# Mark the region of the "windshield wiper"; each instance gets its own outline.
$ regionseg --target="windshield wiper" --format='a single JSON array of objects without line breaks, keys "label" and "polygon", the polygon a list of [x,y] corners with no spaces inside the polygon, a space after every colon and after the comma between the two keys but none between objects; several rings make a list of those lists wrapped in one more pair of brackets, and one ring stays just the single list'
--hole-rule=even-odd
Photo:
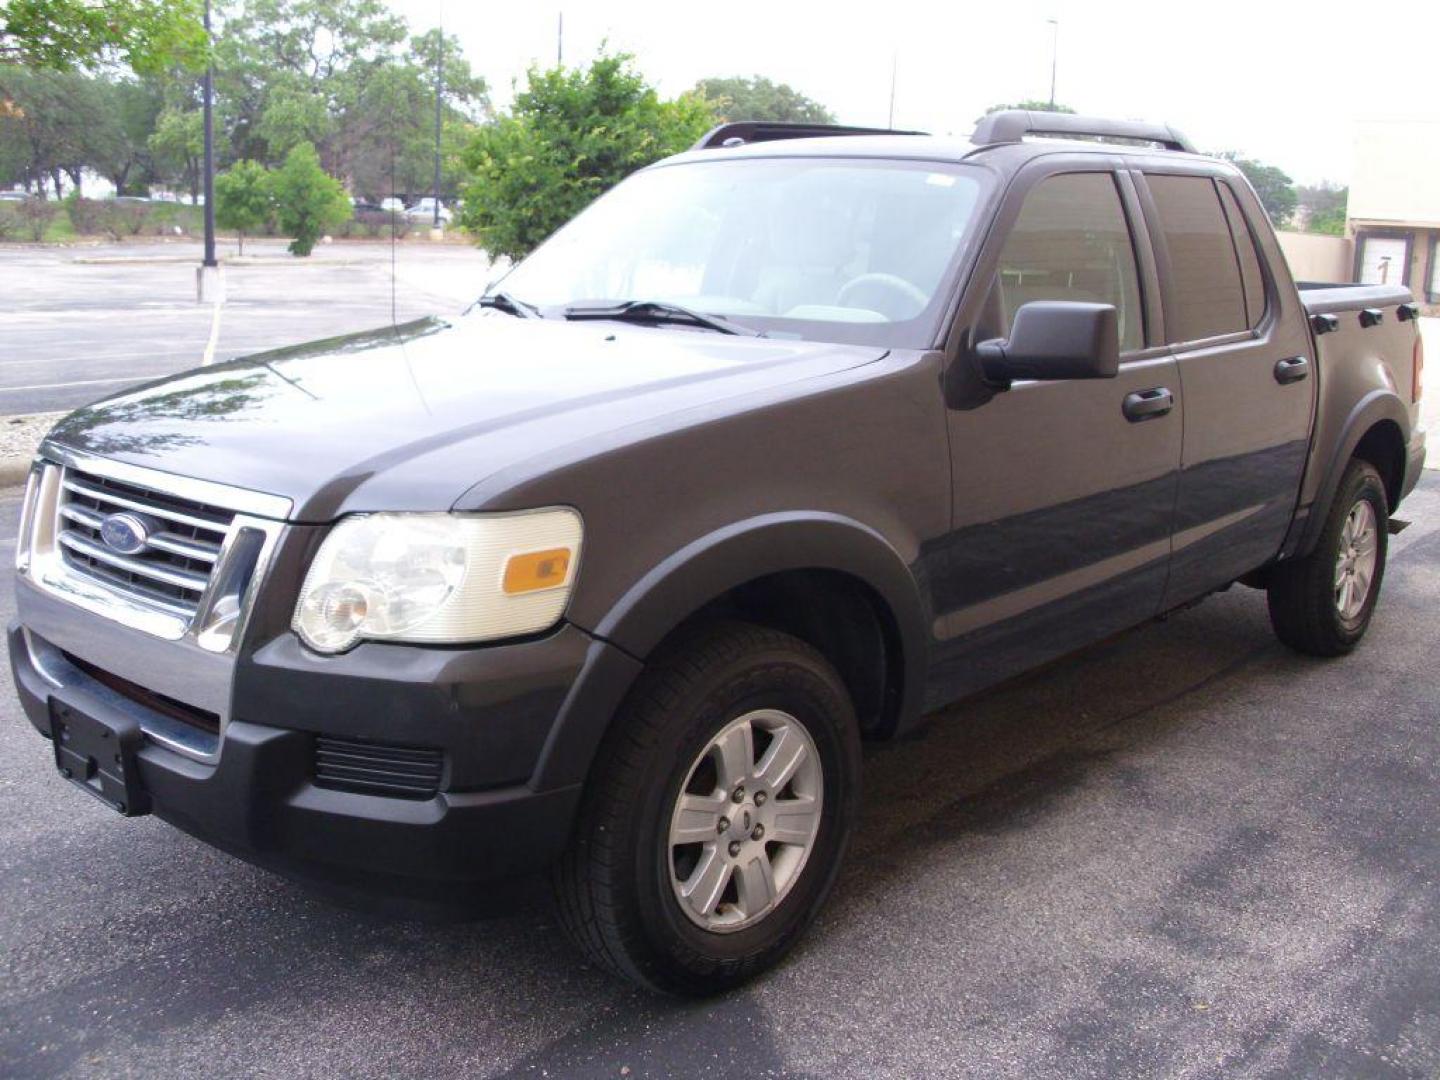
[{"label": "windshield wiper", "polygon": [[764,332],[740,325],[722,316],[698,312],[680,305],[662,301],[648,300],[632,300],[610,305],[570,305],[563,310],[565,318],[575,320],[609,320],[664,323],[680,323],[703,327],[723,333],[761,337],[765,336]]},{"label": "windshield wiper", "polygon": [[520,300],[505,290],[498,290],[483,295],[475,301],[475,305],[484,308],[493,308],[521,318],[543,318],[537,306]]}]

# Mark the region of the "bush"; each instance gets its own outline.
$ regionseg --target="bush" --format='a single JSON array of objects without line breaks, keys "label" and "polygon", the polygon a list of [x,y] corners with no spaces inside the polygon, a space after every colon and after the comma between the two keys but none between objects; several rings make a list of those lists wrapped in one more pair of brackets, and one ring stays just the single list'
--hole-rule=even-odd
[{"label": "bush", "polygon": [[54,202],[40,198],[31,197],[24,200],[18,204],[18,211],[23,228],[30,238],[37,243],[43,241],[50,224],[59,213],[59,206]]},{"label": "bush", "polygon": [[459,221],[490,255],[520,259],[587,204],[634,171],[689,146],[715,122],[710,104],[699,96],[687,95],[664,102],[632,67],[628,56],[601,56],[586,70],[557,68],[545,72],[532,67],[509,115],[478,129],[464,153],[463,162],[470,176]]},{"label": "bush", "polygon": [[390,214],[382,210],[360,210],[355,213],[355,224],[368,238],[378,238],[383,234],[388,236],[390,225]]},{"label": "bush", "polygon": [[216,206],[216,221],[219,226],[236,231],[239,243],[239,253],[243,255],[244,234],[264,228],[276,214],[273,175],[261,164],[252,160],[241,160],[216,178],[215,186]]},{"label": "bush", "polygon": [[353,215],[342,185],[323,171],[313,145],[305,141],[297,145],[288,154],[283,165],[273,173],[271,183],[281,229],[294,238],[288,249],[297,256],[308,256],[316,243],[327,230],[337,227]]},{"label": "bush", "polygon": [[83,197],[73,191],[64,201],[65,210],[74,231],[77,235],[88,236],[99,235],[103,230],[102,224],[107,204],[98,200]]},{"label": "bush", "polygon": [[152,209],[150,204],[112,201],[105,204],[100,219],[100,223],[106,233],[116,242],[127,236],[139,235],[144,230],[152,215]]},{"label": "bush", "polygon": [[22,224],[18,214],[9,203],[0,203],[0,241],[6,241],[19,233]]}]

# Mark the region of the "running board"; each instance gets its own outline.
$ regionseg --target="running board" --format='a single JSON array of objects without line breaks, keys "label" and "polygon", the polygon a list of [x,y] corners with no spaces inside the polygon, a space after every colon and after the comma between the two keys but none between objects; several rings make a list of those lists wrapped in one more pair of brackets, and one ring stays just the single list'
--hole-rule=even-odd
[{"label": "running board", "polygon": [[1403,520],[1392,517],[1388,519],[1388,532],[1392,535],[1400,533],[1405,529],[1410,526],[1411,522],[1407,520]]}]

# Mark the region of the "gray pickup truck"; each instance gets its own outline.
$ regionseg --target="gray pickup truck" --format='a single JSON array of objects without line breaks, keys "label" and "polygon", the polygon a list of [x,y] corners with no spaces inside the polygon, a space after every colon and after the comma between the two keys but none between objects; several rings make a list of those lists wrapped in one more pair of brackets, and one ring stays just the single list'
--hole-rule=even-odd
[{"label": "gray pickup truck", "polygon": [[663,991],[700,995],[732,986],[779,960],[814,918],[833,883],[859,808],[860,739],[890,737],[942,705],[1239,582],[1265,590],[1282,641],[1316,657],[1348,653],[1365,633],[1381,588],[1391,516],[1417,480],[1424,456],[1416,307],[1400,288],[1295,285],[1256,195],[1231,164],[1199,156],[1169,127],[1007,111],[986,118],[968,143],[902,133],[738,123],[635,175],[589,207],[457,318],[427,320],[208,367],[116,396],[64,419],[42,445],[25,497],[10,652],[18,694],[62,775],[127,816],[150,812],[230,852],[351,899],[465,908],[505,879],[549,874],[566,930],[593,961]]}]

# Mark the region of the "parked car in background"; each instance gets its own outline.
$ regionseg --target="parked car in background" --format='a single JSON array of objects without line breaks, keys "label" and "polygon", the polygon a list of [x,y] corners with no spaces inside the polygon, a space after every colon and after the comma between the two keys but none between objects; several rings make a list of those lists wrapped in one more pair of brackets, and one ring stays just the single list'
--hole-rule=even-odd
[{"label": "parked car in background", "polygon": [[[406,210],[406,216],[413,222],[420,224],[434,223],[436,214],[437,200],[433,197],[423,197]],[[443,224],[449,224],[452,219],[452,212],[441,204],[438,209],[439,219]]]},{"label": "parked car in background", "polygon": [[405,210],[405,205],[403,201],[397,197],[391,196],[381,200],[379,204],[379,208],[384,211],[398,213],[403,213]]},{"label": "parked car in background", "polygon": [[566,931],[594,963],[664,992],[704,995],[732,987],[780,960],[815,918],[834,882],[859,812],[860,740],[892,738],[941,706],[1238,583],[1265,590],[1276,635],[1300,653],[1333,658],[1356,648],[1377,609],[1392,516],[1420,477],[1422,356],[1411,294],[1398,286],[1296,286],[1257,195],[1233,164],[1201,156],[1169,127],[1066,115],[998,112],[967,141],[800,125],[724,124],[690,151],[635,173],[550,238],[460,318],[423,320],[198,370],[89,407],[60,422],[43,443],[24,498],[10,654],[20,700],[63,776],[126,816],[152,812],[225,850],[342,895],[466,909],[500,877],[549,873]]},{"label": "parked car in background", "polygon": [[12,201],[17,202],[24,201],[31,197],[29,192],[19,189],[12,189],[10,190],[0,191],[0,201]]}]

